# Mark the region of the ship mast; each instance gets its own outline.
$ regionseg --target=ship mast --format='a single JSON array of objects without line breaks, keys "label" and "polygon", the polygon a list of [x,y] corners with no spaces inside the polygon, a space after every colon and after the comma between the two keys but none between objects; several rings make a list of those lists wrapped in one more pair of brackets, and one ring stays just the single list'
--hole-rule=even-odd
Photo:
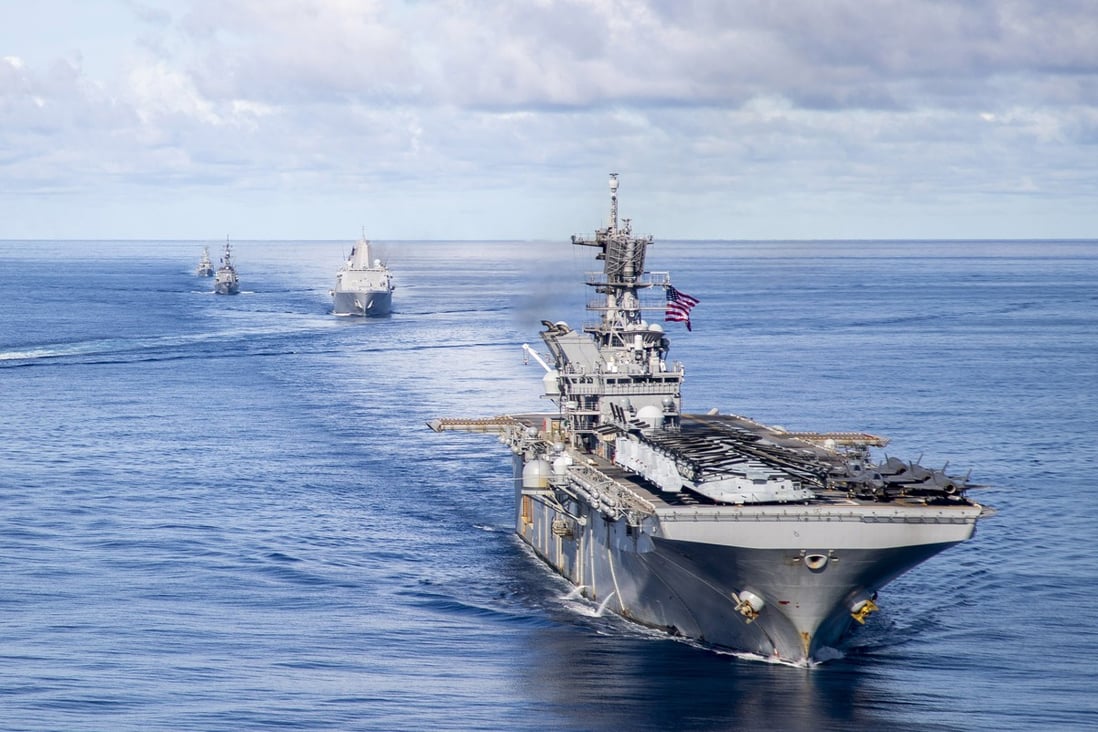
[{"label": "ship mast", "polygon": [[618,175],[611,172],[609,183],[610,193],[610,214],[608,227],[597,230],[593,240],[575,234],[571,241],[576,245],[598,247],[601,251],[595,258],[604,262],[602,273],[588,273],[586,284],[604,297],[588,302],[586,310],[600,314],[599,322],[584,327],[602,347],[620,347],[626,344],[623,339],[626,332],[642,326],[642,309],[655,310],[659,308],[642,306],[639,290],[667,286],[667,273],[646,273],[645,268],[646,249],[654,242],[651,235],[633,236],[630,219],[625,218],[619,227],[618,204]]},{"label": "ship mast", "polygon": [[617,229],[618,214],[617,205],[617,192],[618,184],[617,173],[611,173],[609,184],[611,196],[610,230],[616,234]]}]

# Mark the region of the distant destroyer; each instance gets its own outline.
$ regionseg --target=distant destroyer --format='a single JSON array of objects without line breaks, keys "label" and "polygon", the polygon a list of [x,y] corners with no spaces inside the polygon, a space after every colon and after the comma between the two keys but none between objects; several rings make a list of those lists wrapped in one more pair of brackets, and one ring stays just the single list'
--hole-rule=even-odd
[{"label": "distant destroyer", "polygon": [[978,519],[990,511],[966,497],[967,480],[895,458],[876,463],[870,453],[888,440],[859,432],[792,432],[731,414],[681,414],[682,363],[667,361],[669,340],[661,325],[645,320],[644,312],[662,311],[668,320],[688,320],[692,298],[684,306],[667,273],[645,271],[645,255],[652,237],[634,235],[628,218],[618,224],[616,176],[611,176],[610,222],[591,239],[574,235],[572,244],[595,248],[603,270],[589,274],[586,283],[595,293],[587,308],[600,316],[580,332],[563,323],[543,321],[547,357],[523,346],[545,369],[544,393],[558,408],[551,413],[431,421],[431,429],[497,433],[515,454],[515,530],[537,555],[581,590],[583,595],[636,622],[724,648],[799,666],[833,658],[851,629],[876,610],[878,591],[893,579],[949,547],[972,537]]},{"label": "distant destroyer", "polygon": [[224,295],[235,295],[239,293],[239,282],[236,270],[231,257],[231,247],[230,242],[226,241],[224,252],[221,258],[220,265],[216,273],[214,287],[215,294]]},{"label": "distant destroyer", "polygon": [[199,263],[196,268],[195,274],[200,277],[210,277],[214,275],[215,271],[209,255],[208,247],[204,247],[202,256]]},{"label": "distant destroyer", "polygon": [[333,311],[335,315],[382,316],[390,314],[394,287],[392,275],[380,259],[370,260],[370,244],[364,234],[353,247],[350,256],[337,273],[335,287],[330,292],[333,299]]}]

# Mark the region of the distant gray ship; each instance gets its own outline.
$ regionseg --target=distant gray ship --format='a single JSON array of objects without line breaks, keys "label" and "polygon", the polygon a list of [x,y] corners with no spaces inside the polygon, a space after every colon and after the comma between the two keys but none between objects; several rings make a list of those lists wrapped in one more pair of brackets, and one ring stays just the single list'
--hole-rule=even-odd
[{"label": "distant gray ship", "polygon": [[215,294],[224,295],[235,295],[239,293],[239,282],[237,273],[232,262],[231,253],[231,247],[230,242],[226,241],[224,252],[221,258],[220,265],[215,276],[214,290]]},{"label": "distant gray ship", "polygon": [[[544,367],[544,395],[557,406],[552,412],[479,419],[441,419],[430,422],[431,429],[496,433],[514,452],[515,531],[551,567],[576,585],[585,597],[639,623],[717,646],[794,665],[810,665],[837,656],[850,630],[877,610],[878,591],[898,576],[949,547],[973,536],[977,519],[992,512],[966,497],[967,480],[895,458],[875,463],[870,450],[888,444],[886,439],[859,432],[793,432],[729,414],[681,414],[682,363],[667,361],[670,342],[661,325],[644,319],[644,312],[659,312],[666,320],[690,323],[690,310],[699,301],[673,288],[669,273],[645,271],[645,253],[653,238],[633,235],[629,218],[618,224],[616,175],[611,176],[610,224],[590,239],[575,235],[572,244],[595,248],[604,268],[586,278],[595,295],[587,307],[600,317],[578,332],[563,322],[544,322],[545,357],[525,345],[528,355]],[[935,586],[935,591],[947,598],[948,587]]]},{"label": "distant gray ship", "polygon": [[333,312],[337,315],[382,316],[390,314],[394,287],[392,275],[386,266],[378,259],[370,260],[370,245],[364,234],[353,247],[349,257],[337,274],[335,286],[330,292],[333,299]]},{"label": "distant gray ship", "polygon": [[208,247],[204,247],[202,256],[199,263],[196,268],[195,275],[202,277],[210,277],[214,275],[215,271],[209,256]]}]

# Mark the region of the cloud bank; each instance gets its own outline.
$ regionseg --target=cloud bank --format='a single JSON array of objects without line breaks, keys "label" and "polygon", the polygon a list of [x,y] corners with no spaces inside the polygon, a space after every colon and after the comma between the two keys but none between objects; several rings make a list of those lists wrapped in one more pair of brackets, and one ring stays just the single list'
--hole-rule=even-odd
[{"label": "cloud bank", "polygon": [[622,173],[624,209],[660,238],[1094,237],[1092,209],[1098,186],[1098,16],[1090,2],[934,2],[587,0],[364,2],[352,0],[197,0],[181,3],[118,0],[102,18],[61,0],[43,0],[50,13],[0,12],[0,212],[6,221],[0,237],[202,237],[233,228],[241,238],[345,238],[366,222],[374,236],[394,238],[546,238],[598,225],[606,171]]}]

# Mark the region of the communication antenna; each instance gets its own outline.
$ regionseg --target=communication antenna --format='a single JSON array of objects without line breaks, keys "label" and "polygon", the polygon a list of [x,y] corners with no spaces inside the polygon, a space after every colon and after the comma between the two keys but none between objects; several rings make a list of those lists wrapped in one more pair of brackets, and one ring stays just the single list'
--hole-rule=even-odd
[{"label": "communication antenna", "polygon": [[609,183],[611,195],[610,231],[613,235],[617,232],[618,212],[617,190],[618,186],[618,173],[611,173]]}]

